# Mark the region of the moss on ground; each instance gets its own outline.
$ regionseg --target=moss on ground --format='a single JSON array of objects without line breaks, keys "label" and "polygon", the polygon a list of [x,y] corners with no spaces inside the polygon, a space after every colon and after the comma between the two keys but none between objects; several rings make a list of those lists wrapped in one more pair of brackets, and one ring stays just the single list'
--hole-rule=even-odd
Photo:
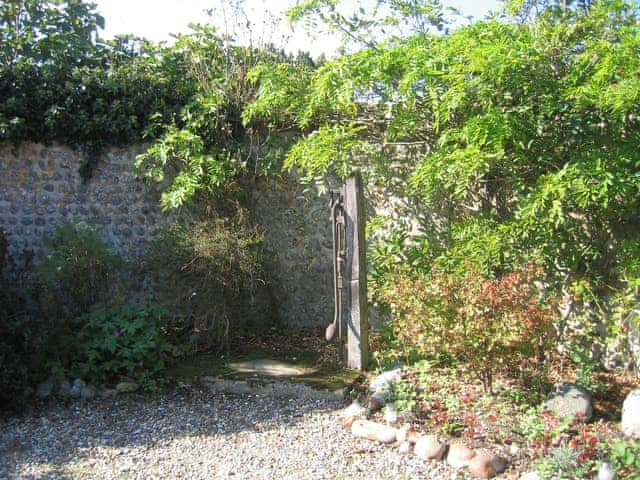
[{"label": "moss on ground", "polygon": [[324,363],[319,363],[320,356],[317,352],[297,347],[286,347],[279,350],[264,348],[256,348],[249,351],[223,356],[207,353],[179,360],[166,371],[165,376],[170,380],[181,380],[204,376],[221,376],[232,379],[241,379],[272,378],[265,375],[261,375],[249,372],[237,372],[228,366],[233,363],[267,359],[278,360],[309,371],[301,375],[279,378],[298,383],[304,383],[319,389],[337,390],[350,386],[359,377],[360,372],[344,368],[339,365]]}]

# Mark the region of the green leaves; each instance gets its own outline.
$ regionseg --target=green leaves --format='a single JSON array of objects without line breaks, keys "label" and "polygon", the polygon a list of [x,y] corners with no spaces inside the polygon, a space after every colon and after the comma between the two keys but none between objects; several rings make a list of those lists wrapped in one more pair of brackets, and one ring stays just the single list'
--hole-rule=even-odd
[{"label": "green leaves", "polygon": [[104,28],[104,18],[96,13],[94,4],[78,1],[9,0],[5,0],[0,6],[0,66],[11,66],[30,61],[40,64],[64,63],[69,64],[82,64],[89,60],[94,50],[92,35],[100,28]]},{"label": "green leaves", "polygon": [[75,348],[72,358],[72,373],[92,382],[110,380],[122,375],[127,375],[142,379],[156,375],[164,369],[162,354],[171,350],[172,346],[166,341],[162,330],[170,318],[169,311],[149,300],[141,306],[120,305],[109,308],[98,308],[74,320],[75,329],[71,340]]},{"label": "green leaves", "polygon": [[640,474],[640,448],[636,442],[632,440],[623,441],[622,440],[613,442],[611,449],[611,453],[610,457],[613,462],[617,474],[621,476],[621,478],[637,478]]},{"label": "green leaves", "polygon": [[312,133],[294,145],[289,151],[285,159],[284,167],[290,169],[296,167],[306,174],[305,179],[309,181],[321,176],[328,170],[334,171],[342,178],[347,178],[356,162],[355,156],[367,153],[367,144],[358,139],[358,133],[362,131],[365,127],[352,125],[337,125],[329,127],[322,127],[317,131]]},{"label": "green leaves", "polygon": [[[287,81],[265,84],[254,106],[276,124],[282,117],[304,129],[304,136],[290,151],[286,165],[299,167],[308,179],[330,171],[342,176],[357,165],[358,153],[395,144],[424,145],[424,150],[401,159],[410,176],[400,194],[411,200],[418,221],[429,231],[432,252],[425,256],[425,270],[433,260],[457,269],[451,260],[477,259],[483,271],[502,270],[532,257],[567,281],[585,276],[597,282],[615,279],[621,259],[614,247],[638,234],[634,218],[639,206],[640,77],[638,11],[632,2],[603,0],[564,8],[557,2],[508,2],[507,12],[518,17],[519,22],[488,20],[436,35],[423,30],[419,34],[393,37],[327,63],[316,71],[310,71],[295,89]],[[326,2],[309,2],[301,9],[333,25],[342,18],[330,15],[340,7]],[[398,24],[409,20],[409,7],[428,8],[427,2],[387,2],[382,3],[396,14]],[[392,154],[380,159],[388,167],[398,161]],[[373,175],[378,166],[371,160],[365,167]]]}]

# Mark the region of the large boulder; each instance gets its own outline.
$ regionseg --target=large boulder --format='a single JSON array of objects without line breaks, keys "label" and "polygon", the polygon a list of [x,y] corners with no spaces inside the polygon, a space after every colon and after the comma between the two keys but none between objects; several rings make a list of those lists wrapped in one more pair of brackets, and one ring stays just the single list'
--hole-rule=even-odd
[{"label": "large boulder", "polygon": [[555,390],[550,393],[543,405],[543,410],[553,412],[560,417],[572,419],[577,418],[588,422],[592,417],[593,412],[592,403],[592,398],[588,391],[576,384],[568,382],[563,382],[562,384],[556,385]]},{"label": "large boulder", "polygon": [[621,427],[624,434],[636,439],[640,439],[640,389],[637,389],[630,392],[625,399],[623,403]]}]

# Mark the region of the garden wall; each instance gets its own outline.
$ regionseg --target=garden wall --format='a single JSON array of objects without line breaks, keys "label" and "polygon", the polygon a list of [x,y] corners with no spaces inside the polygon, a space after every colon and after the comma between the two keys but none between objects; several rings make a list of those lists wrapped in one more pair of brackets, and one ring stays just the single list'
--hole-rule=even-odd
[{"label": "garden wall", "polygon": [[[144,147],[110,148],[102,156],[92,178],[84,184],[78,172],[81,155],[66,147],[26,143],[17,148],[7,145],[0,148],[0,227],[6,231],[11,255],[18,260],[26,254],[42,254],[42,238],[53,231],[55,227],[66,222],[91,224],[97,228],[101,236],[121,256],[133,258],[141,254],[157,229],[170,220],[158,207],[159,189],[148,186],[133,175],[132,168],[135,157]],[[273,305],[263,305],[262,311],[273,310],[274,317],[289,325],[321,325],[329,322],[333,310],[331,292],[331,241],[327,200],[303,191],[296,181],[270,179],[259,182],[250,196],[250,207],[258,224],[265,234],[265,247],[268,253],[267,272]]]},{"label": "garden wall", "polygon": [[158,227],[167,220],[157,208],[159,192],[136,180],[131,170],[135,156],[143,150],[139,147],[122,149],[112,148],[103,155],[93,176],[87,183],[83,182],[78,172],[80,155],[67,147],[26,143],[17,148],[8,145],[0,148],[0,225],[8,234],[10,252],[14,257],[29,252],[40,254],[43,236],[52,233],[55,227],[66,222],[79,223],[83,222],[97,227],[103,240],[107,241],[119,254],[126,256],[139,254]]},{"label": "garden wall", "polygon": [[[77,173],[81,155],[66,147],[26,143],[17,148],[7,145],[0,147],[0,228],[6,231],[9,242],[9,252],[19,265],[29,255],[42,255],[42,239],[58,225],[68,222],[94,225],[102,237],[121,256],[135,258],[142,253],[157,229],[171,220],[158,207],[160,191],[135,178],[131,170],[136,155],[144,150],[142,146],[108,149],[100,160],[92,178],[86,184]],[[249,195],[249,206],[255,222],[264,233],[264,247],[267,252],[266,270],[269,290],[253,299],[261,304],[248,305],[251,312],[261,312],[289,325],[312,326],[329,324],[333,313],[331,247],[328,199],[308,190],[292,178],[274,177],[258,180]],[[370,202],[368,215],[383,215],[411,223],[416,232],[421,229],[418,218],[426,212],[415,213],[398,193],[402,182],[402,167],[398,164],[392,175],[398,178],[398,189],[391,183],[382,188],[371,182],[367,196]],[[635,332],[620,344],[599,347],[610,365],[640,364],[640,332]],[[372,309],[369,318],[376,324],[380,323]]]}]

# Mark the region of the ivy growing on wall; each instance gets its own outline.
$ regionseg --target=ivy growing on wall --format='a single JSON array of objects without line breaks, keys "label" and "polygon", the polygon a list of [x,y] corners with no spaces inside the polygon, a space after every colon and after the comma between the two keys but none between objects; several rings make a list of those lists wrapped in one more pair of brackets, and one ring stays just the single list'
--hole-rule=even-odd
[{"label": "ivy growing on wall", "polygon": [[56,141],[83,151],[85,160],[79,167],[83,178],[89,178],[103,147],[107,145],[122,145],[140,141],[156,134],[156,124],[171,122],[181,107],[193,93],[194,84],[182,81],[182,76],[173,59],[164,57],[162,47],[126,35],[106,43],[97,36],[98,28],[104,27],[104,19],[96,12],[94,4],[81,1],[8,0],[0,5],[0,141],[31,141],[48,143]]}]

